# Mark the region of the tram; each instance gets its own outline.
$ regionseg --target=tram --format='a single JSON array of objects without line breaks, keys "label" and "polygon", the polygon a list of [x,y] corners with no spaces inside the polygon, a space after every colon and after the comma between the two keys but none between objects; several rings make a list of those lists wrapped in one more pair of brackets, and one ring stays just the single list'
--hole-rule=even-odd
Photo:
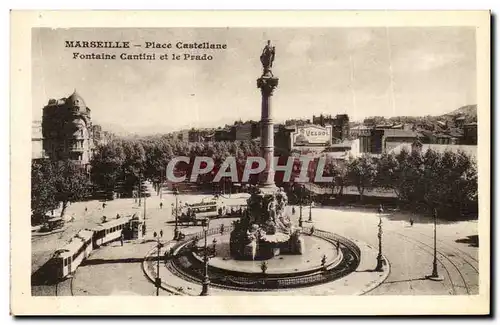
[{"label": "tram", "polygon": [[123,217],[101,224],[93,229],[93,248],[95,249],[103,245],[120,238],[124,230],[130,229],[130,225],[131,217]]},{"label": "tram", "polygon": [[120,238],[123,233],[131,234],[131,224],[132,216],[126,216],[101,224],[92,229],[86,229],[79,232],[62,248],[57,250],[52,257],[50,261],[50,266],[54,271],[57,278],[62,279],[72,274],[79,267],[83,260],[90,256],[91,252],[103,245],[111,242]]},{"label": "tram", "polygon": [[195,215],[197,219],[216,218],[221,217],[226,215],[226,207],[224,206],[224,202],[216,200],[211,200],[209,201],[204,201],[197,203],[192,204],[188,204],[182,209],[181,214],[191,215]]},{"label": "tram", "polygon": [[81,230],[78,234],[74,236],[68,244],[61,249],[57,250],[52,258],[52,265],[55,269],[56,274],[58,278],[64,278],[71,274],[76,270],[83,260],[89,256],[93,250],[92,243],[93,231],[87,230]]}]

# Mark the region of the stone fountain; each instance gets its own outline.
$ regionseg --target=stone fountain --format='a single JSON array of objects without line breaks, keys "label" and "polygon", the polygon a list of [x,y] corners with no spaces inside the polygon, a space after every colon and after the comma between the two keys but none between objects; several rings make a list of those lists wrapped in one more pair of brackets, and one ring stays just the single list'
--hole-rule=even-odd
[{"label": "stone fountain", "polygon": [[234,229],[231,234],[230,241],[230,249],[232,257],[240,259],[267,259],[282,254],[303,254],[303,241],[300,237],[300,228],[293,225],[285,211],[287,204],[287,198],[286,193],[275,185],[273,164],[274,154],[274,126],[272,117],[271,102],[274,91],[278,85],[279,79],[273,75],[271,70],[275,56],[275,47],[268,41],[262,52],[260,58],[263,68],[262,76],[257,81],[257,85],[261,90],[262,97],[261,110],[261,153],[267,165],[261,174],[259,186],[251,187],[247,213],[240,220],[233,222]]}]

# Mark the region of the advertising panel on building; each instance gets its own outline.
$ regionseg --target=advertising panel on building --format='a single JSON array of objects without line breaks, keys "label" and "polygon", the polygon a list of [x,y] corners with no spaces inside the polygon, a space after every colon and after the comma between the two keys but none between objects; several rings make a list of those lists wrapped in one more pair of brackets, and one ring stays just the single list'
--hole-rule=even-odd
[{"label": "advertising panel on building", "polygon": [[316,125],[305,125],[303,126],[297,126],[296,132],[292,133],[292,147],[320,146],[325,147],[331,144],[332,131],[332,127],[328,126],[324,127]]}]

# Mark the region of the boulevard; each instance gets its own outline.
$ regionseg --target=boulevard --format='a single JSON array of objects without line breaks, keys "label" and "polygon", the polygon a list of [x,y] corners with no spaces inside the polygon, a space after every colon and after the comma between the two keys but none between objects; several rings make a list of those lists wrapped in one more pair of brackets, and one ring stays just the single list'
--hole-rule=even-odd
[{"label": "boulevard", "polygon": [[[437,282],[425,278],[432,272],[433,246],[433,217],[389,210],[381,216],[383,227],[383,252],[390,264],[389,276],[382,283],[365,294],[372,295],[469,295],[478,293],[479,274],[478,248],[474,239],[477,234],[477,221],[450,222],[437,220],[437,238],[438,272],[445,280]],[[146,237],[142,240],[125,241],[123,246],[117,241],[93,251],[91,256],[78,268],[73,277],[57,285],[32,285],[32,295],[61,295],[156,295],[155,285],[144,275],[143,262],[148,252],[155,248],[156,241],[152,233],[163,231],[162,243],[170,241],[174,234],[174,217],[171,212],[171,204],[176,202],[172,194],[166,193],[161,196],[154,194],[146,199]],[[144,210],[143,201],[140,208],[132,198],[109,201],[103,211],[102,202],[96,201],[74,203],[68,209],[68,215],[74,216],[74,221],[68,222],[64,232],[32,238],[32,273],[36,272],[50,257],[53,252],[81,229],[97,224],[103,214],[112,218],[118,213],[124,215]],[[373,209],[325,206],[311,208],[313,224],[317,228],[359,240],[374,248],[378,245],[377,235],[378,213]],[[185,291],[196,294],[201,286],[175,277],[162,265],[159,271],[163,281],[176,288],[183,287]],[[211,195],[186,194],[180,193],[178,197],[179,202],[198,202]],[[248,194],[234,194],[224,198],[226,204],[240,205],[246,201]],[[210,227],[218,227],[222,224],[229,227],[234,218],[212,219]],[[180,231],[186,234],[201,232],[201,226],[181,226]],[[210,292],[214,295],[226,295],[235,293],[217,289]],[[308,294],[306,289],[300,289],[286,294]],[[297,221],[299,208],[295,207],[296,211],[291,220]],[[162,289],[159,295],[171,295],[169,291]],[[308,216],[308,207],[304,207],[304,217]],[[412,227],[409,222],[411,217],[415,221]],[[373,259],[373,268],[377,262]]]}]

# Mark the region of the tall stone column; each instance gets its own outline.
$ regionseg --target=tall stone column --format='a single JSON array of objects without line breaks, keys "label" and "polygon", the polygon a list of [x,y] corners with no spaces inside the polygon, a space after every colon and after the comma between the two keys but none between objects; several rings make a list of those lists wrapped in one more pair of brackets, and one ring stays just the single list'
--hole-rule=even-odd
[{"label": "tall stone column", "polygon": [[266,162],[266,166],[264,170],[261,174],[260,183],[261,186],[267,188],[271,188],[275,187],[274,178],[273,158],[274,156],[274,124],[272,112],[272,99],[273,93],[278,84],[278,78],[274,77],[271,73],[266,71],[261,78],[257,79],[257,86],[260,88],[262,97],[261,110],[261,154]]}]

